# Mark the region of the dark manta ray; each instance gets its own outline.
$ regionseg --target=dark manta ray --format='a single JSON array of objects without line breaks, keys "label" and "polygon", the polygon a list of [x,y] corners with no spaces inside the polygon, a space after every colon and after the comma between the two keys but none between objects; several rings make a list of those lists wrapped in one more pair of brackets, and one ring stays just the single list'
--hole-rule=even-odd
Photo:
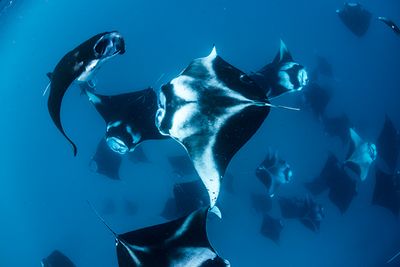
[{"label": "dark manta ray", "polygon": [[119,33],[114,31],[115,32],[107,32],[96,35],[86,41],[65,55],[58,63],[53,71],[53,72],[47,74],[50,79],[49,89],[50,87],[50,92],[48,100],[48,109],[51,117],[54,123],[59,130],[71,144],[73,148],[74,155],[78,154],[76,146],[66,134],[63,128],[60,115],[62,100],[67,90],[75,80],[82,82],[89,82],[98,68],[107,60],[119,54],[123,54],[125,51],[125,43],[123,38]]},{"label": "dark manta ray", "polygon": [[359,135],[355,131],[355,130],[351,128],[350,133],[351,138],[349,151],[344,165],[348,167],[352,170],[357,174],[363,182],[367,177],[370,166],[376,159],[377,155],[376,145],[372,143],[368,142],[362,140]]},{"label": "dark manta ray", "polygon": [[[113,232],[116,239],[116,247],[119,267],[173,267],[177,266],[184,267],[221,267],[230,266],[229,262],[219,257],[217,253],[211,245],[208,239],[206,227],[209,208],[205,207],[193,212],[186,216],[176,220],[162,224],[148,227],[119,235]],[[214,212],[216,206],[210,211]],[[219,211],[215,210],[217,216]]]},{"label": "dark manta ray", "polygon": [[295,62],[283,41],[281,39],[280,49],[273,62],[267,65],[260,70],[250,75],[250,78],[254,80],[257,84],[265,90],[266,94],[269,99],[279,96],[285,93],[299,91],[308,83],[308,76],[306,71],[303,66]]},{"label": "dark manta ray", "polygon": [[377,148],[378,156],[384,161],[391,172],[396,168],[397,163],[400,150],[400,134],[394,125],[391,119],[386,115],[384,124],[377,141]]},{"label": "dark manta ray", "polygon": [[58,250],[54,250],[48,257],[44,258],[41,262],[42,267],[74,267],[76,266],[69,258],[59,251]]},{"label": "dark manta ray", "polygon": [[303,92],[304,96],[304,100],[306,104],[310,109],[313,114],[318,118],[322,118],[321,117],[324,113],[326,108],[330,101],[332,96],[331,90],[325,88],[319,85],[319,84],[315,82],[311,82],[304,88]]},{"label": "dark manta ray", "polygon": [[257,167],[256,171],[256,175],[259,179],[265,186],[267,188],[267,192],[270,197],[273,197],[276,191],[281,184],[285,184],[291,182],[292,173],[291,169],[288,163],[284,160],[278,157],[276,153],[269,152],[263,162]]},{"label": "dark manta ray", "polygon": [[335,10],[341,20],[350,31],[359,37],[364,36],[367,31],[369,27],[372,16],[372,14],[367,10],[359,3],[345,3],[343,8],[339,10]]},{"label": "dark manta ray", "polygon": [[144,90],[128,93],[109,96],[97,94],[89,90],[85,90],[88,96],[90,101],[103,118],[106,124],[106,141],[110,148],[116,152],[122,154],[133,151],[141,142],[152,139],[165,139],[166,137],[160,134],[155,124],[155,116],[157,109],[157,97],[153,89],[149,88]]},{"label": "dark manta ray", "polygon": [[386,173],[379,169],[376,169],[376,181],[373,195],[372,204],[381,206],[387,209],[393,213],[396,217],[399,215],[400,207],[400,173],[398,172],[394,174],[390,174]]},{"label": "dark manta ray", "polygon": [[184,216],[202,207],[209,205],[209,199],[207,193],[200,179],[188,182],[178,183],[174,184],[173,193],[174,197],[168,200],[163,211],[161,215],[166,219],[170,219],[179,217]]},{"label": "dark manta ray", "polygon": [[393,30],[393,32],[397,34],[398,35],[400,35],[400,28],[391,20],[385,17],[378,17],[379,20],[383,22],[389,27]]},{"label": "dark manta ray", "polygon": [[215,47],[209,56],[195,60],[177,77],[161,88],[159,108],[156,118],[157,125],[161,133],[171,137],[184,146],[208,192],[211,206],[215,206],[220,190],[220,183],[228,165],[234,155],[256,132],[267,116],[270,110],[270,105],[264,91],[244,73],[228,63],[218,56]]},{"label": "dark manta ray", "polygon": [[357,181],[347,174],[347,173],[336,157],[331,152],[319,176],[312,181],[305,184],[306,188],[314,195],[318,195],[327,190],[329,190],[329,198],[332,203],[343,213],[347,210],[351,203],[353,199],[357,194]]},{"label": "dark manta ray", "polygon": [[104,138],[102,138],[97,147],[96,153],[92,158],[90,164],[94,171],[98,173],[106,176],[111,179],[116,180],[120,179],[119,175],[119,171],[122,160],[121,156],[110,149],[107,144]]},{"label": "dark manta ray", "polygon": [[270,239],[276,243],[278,244],[279,243],[281,231],[282,231],[284,226],[282,221],[281,219],[277,219],[272,217],[266,213],[265,213],[263,217],[263,219],[260,231],[262,235]]},{"label": "dark manta ray", "polygon": [[319,204],[309,197],[307,196],[304,198],[282,198],[284,197],[279,198],[279,203],[281,211],[282,217],[288,219],[298,219],[301,223],[312,231],[317,232],[320,227],[320,223],[325,216],[324,208]]}]

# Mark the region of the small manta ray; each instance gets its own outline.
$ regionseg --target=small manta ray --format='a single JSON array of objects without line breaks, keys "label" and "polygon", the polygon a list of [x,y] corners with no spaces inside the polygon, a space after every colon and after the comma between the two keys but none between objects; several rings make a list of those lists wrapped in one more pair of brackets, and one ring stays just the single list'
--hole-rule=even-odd
[{"label": "small manta ray", "polygon": [[377,150],[375,144],[363,141],[360,137],[355,131],[355,130],[351,128],[350,131],[351,140],[347,158],[344,164],[358,175],[362,182],[366,180],[370,166],[375,160],[377,156]]},{"label": "small manta ray", "polygon": [[281,231],[283,230],[284,226],[283,221],[280,219],[276,219],[270,216],[269,214],[265,213],[263,217],[263,219],[260,231],[262,235],[270,239],[276,243],[277,244],[279,244]]},{"label": "small manta ray", "polygon": [[173,219],[178,217],[185,216],[194,211],[202,207],[209,205],[209,200],[207,192],[204,188],[201,180],[195,180],[189,182],[177,183],[174,185],[173,192],[174,197],[168,200],[162,213],[161,216],[167,219]]},{"label": "small manta ray", "polygon": [[42,267],[76,267],[76,265],[66,256],[58,250],[54,250],[48,257],[44,258],[41,262]]},{"label": "small manta ray", "polygon": [[329,198],[332,203],[337,207],[338,207],[342,214],[346,212],[350,205],[353,199],[357,194],[357,181],[347,174],[343,167],[336,158],[331,152],[319,176],[312,181],[305,184],[306,188],[314,195],[318,195],[325,191],[329,189]]},{"label": "small manta ray", "polygon": [[400,133],[395,127],[391,119],[386,115],[384,125],[381,131],[377,141],[377,150],[379,158],[383,159],[389,169],[390,172],[393,172],[395,170],[399,155],[400,151]]},{"label": "small manta ray", "polygon": [[304,97],[304,101],[316,118],[322,118],[322,117],[325,112],[325,110],[330,101],[332,97],[332,90],[326,89],[315,82],[310,82],[305,88],[303,91]]},{"label": "small manta ray", "polygon": [[[212,208],[206,207],[195,211],[186,216],[179,219],[162,224],[148,227],[122,234],[117,234],[106,224],[107,228],[112,232],[116,240],[116,247],[119,267],[154,267],[152,266],[173,267],[177,266],[186,267],[221,267],[230,266],[229,262],[220,257],[210,243],[208,239],[206,227],[208,214],[210,212],[220,215],[218,208]],[[104,220],[100,218],[104,224]]]},{"label": "small manta ray", "polygon": [[101,174],[113,180],[120,180],[119,172],[120,166],[122,162],[122,156],[112,151],[107,144],[104,138],[102,138],[97,147],[96,153],[92,158],[89,165],[90,165],[91,169],[97,173]]},{"label": "small manta ray", "polygon": [[47,74],[50,80],[50,82],[45,92],[50,88],[50,92],[48,100],[48,111],[54,123],[58,129],[70,143],[72,145],[74,156],[77,154],[77,147],[73,142],[66,134],[62,126],[60,113],[63,98],[67,90],[74,81],[76,80],[80,82],[90,82],[92,79],[96,71],[105,61],[119,54],[125,54],[125,43],[123,38],[118,32],[114,31],[97,34],[66,54],[58,63],[53,71],[53,72]]},{"label": "small manta ray", "polygon": [[395,174],[389,174],[379,169],[376,169],[376,181],[373,195],[372,204],[374,205],[378,205],[389,210],[397,217],[398,217],[400,209],[400,172],[396,172]]},{"label": "small manta ray", "polygon": [[269,113],[271,105],[264,91],[251,79],[243,72],[228,63],[218,56],[215,46],[209,56],[193,60],[189,66],[178,76],[161,87],[159,107],[156,118],[156,122],[161,133],[176,140],[185,148],[208,192],[211,206],[215,206],[220,190],[220,184],[229,163],[235,154],[257,131]]},{"label": "small manta ray", "polygon": [[280,49],[273,62],[265,66],[260,70],[250,75],[250,78],[254,80],[258,85],[266,91],[266,96],[270,99],[274,98],[286,93],[300,91],[308,82],[308,76],[304,67],[294,61],[284,42],[281,39]]},{"label": "small manta ray", "polygon": [[360,37],[364,36],[368,29],[369,28],[372,15],[369,11],[364,8],[361,4],[357,3],[345,3],[343,8],[336,10],[336,12],[341,20],[350,31],[357,36]]},{"label": "small manta ray", "polygon": [[154,120],[157,109],[157,96],[153,89],[149,88],[144,90],[109,96],[97,94],[90,90],[85,90],[90,102],[94,105],[96,109],[103,118],[106,124],[106,133],[105,137],[108,145],[112,150],[120,154],[125,154],[133,151],[138,145],[144,141],[149,140],[165,139],[166,137],[160,134],[155,124]]},{"label": "small manta ray", "polygon": [[344,114],[334,117],[322,116],[322,121],[324,128],[325,133],[332,137],[339,137],[343,144],[347,144],[350,139],[350,132],[349,130],[351,126],[350,120],[346,114]]},{"label": "small manta ray", "polygon": [[270,197],[273,197],[276,191],[281,184],[285,184],[290,182],[293,174],[289,165],[286,161],[278,157],[277,153],[273,153],[269,152],[263,162],[257,167],[256,171],[256,175],[259,179],[265,186],[267,188],[267,192]]},{"label": "small manta ray", "polygon": [[391,20],[385,17],[378,17],[379,20],[383,22],[389,27],[393,30],[393,32],[397,34],[398,35],[400,35],[400,28]]},{"label": "small manta ray", "polygon": [[262,194],[254,193],[252,194],[251,195],[251,203],[252,207],[257,213],[261,213],[262,214],[268,212],[272,209],[272,198],[269,196],[265,194]]},{"label": "small manta ray", "polygon": [[279,203],[281,211],[283,218],[290,219],[299,219],[301,223],[312,231],[317,232],[320,228],[320,224],[322,220],[325,216],[325,212],[323,207],[310,198],[311,197],[306,196],[305,198],[285,198],[283,197],[279,198]]},{"label": "small manta ray", "polygon": [[193,162],[186,156],[188,155],[181,155],[177,156],[170,156],[168,157],[168,161],[172,168],[174,173],[181,177],[186,177],[195,174],[195,169],[193,165]]}]

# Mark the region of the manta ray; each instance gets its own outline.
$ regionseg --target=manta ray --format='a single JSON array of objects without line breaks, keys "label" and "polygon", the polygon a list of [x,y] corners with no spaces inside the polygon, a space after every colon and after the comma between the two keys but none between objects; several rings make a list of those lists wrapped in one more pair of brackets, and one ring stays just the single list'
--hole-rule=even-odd
[{"label": "manta ray", "polygon": [[90,82],[93,78],[94,74],[105,61],[119,54],[125,54],[125,43],[123,38],[120,33],[114,31],[97,34],[81,44],[77,47],[63,56],[61,60],[57,64],[53,71],[47,74],[50,80],[50,82],[45,92],[50,89],[48,101],[48,111],[54,123],[63,136],[69,141],[73,148],[74,157],[77,153],[77,148],[73,141],[67,136],[62,125],[60,116],[62,100],[66,92],[72,83],[76,80],[80,82]]},{"label": "manta ray", "polygon": [[280,49],[272,63],[268,64],[261,69],[254,73],[250,74],[250,78],[254,80],[257,84],[265,90],[268,97],[270,99],[277,97],[283,94],[300,91],[308,82],[308,74],[304,67],[298,63],[294,61],[291,54],[282,40],[280,41]]},{"label": "manta ray", "polygon": [[108,96],[93,92],[93,90],[84,88],[84,91],[93,105],[104,120],[106,125],[106,130],[105,139],[109,147],[114,151],[120,154],[125,154],[129,152],[133,152],[141,143],[147,140],[152,140],[165,139],[166,137],[160,134],[155,124],[155,116],[157,109],[157,96],[152,88],[126,93]]},{"label": "manta ray", "polygon": [[66,256],[61,252],[58,250],[54,250],[50,255],[43,259],[42,259],[41,263],[42,267],[76,267],[76,265]]},{"label": "manta ray", "polygon": [[195,59],[190,64],[182,73],[161,88],[159,106],[156,117],[156,123],[161,134],[169,136],[177,141],[185,148],[208,192],[211,206],[215,206],[220,190],[220,184],[229,163],[238,150],[254,135],[269,113],[271,104],[269,102],[264,90],[259,86],[243,72],[231,65],[219,56],[218,56],[215,46],[207,57]]},{"label": "manta ray", "polygon": [[256,171],[256,175],[263,184],[267,188],[267,192],[270,197],[273,197],[277,190],[281,184],[286,184],[290,182],[293,174],[289,164],[278,156],[277,153],[272,153],[270,150],[262,163],[257,167]]},{"label": "manta ray", "polygon": [[384,23],[391,29],[392,29],[393,32],[399,36],[400,36],[400,28],[390,19],[386,17],[378,17],[378,19]]},{"label": "manta ray", "polygon": [[350,130],[350,138],[351,136],[350,146],[346,160],[344,164],[356,173],[363,182],[366,179],[369,171],[370,166],[375,160],[377,156],[377,152],[376,145],[372,143],[362,140],[360,136],[356,132],[352,127]]},{"label": "manta ray", "polygon": [[119,267],[174,267],[178,266],[183,267],[229,267],[230,265],[228,261],[220,257],[208,240],[207,231],[207,217],[210,212],[220,216],[220,212],[216,206],[212,210],[208,207],[204,207],[193,212],[188,215],[169,222],[136,230],[122,234],[117,234],[99,217],[114,236],[116,240],[116,248]]},{"label": "manta ray", "polygon": [[353,199],[357,194],[357,181],[347,173],[345,169],[333,153],[330,153],[325,165],[318,176],[312,181],[305,184],[306,188],[314,195],[318,195],[322,193],[327,190],[329,190],[329,198],[332,203],[339,209],[342,214],[347,211]]},{"label": "manta ray", "polygon": [[348,29],[354,34],[359,37],[364,36],[369,28],[372,15],[369,11],[364,8],[360,3],[345,3],[342,9],[335,10],[341,20]]},{"label": "manta ray", "polygon": [[325,216],[325,212],[323,207],[308,196],[303,198],[293,197],[283,197],[279,198],[279,204],[281,211],[282,217],[286,219],[298,219],[304,226],[313,231],[316,232],[319,230],[321,221]]}]

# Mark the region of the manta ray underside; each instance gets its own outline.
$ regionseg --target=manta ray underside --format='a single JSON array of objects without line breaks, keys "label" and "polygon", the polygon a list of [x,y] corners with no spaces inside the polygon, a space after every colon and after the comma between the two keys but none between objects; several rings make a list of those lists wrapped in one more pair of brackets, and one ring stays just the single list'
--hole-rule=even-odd
[{"label": "manta ray underside", "polygon": [[208,206],[195,211],[182,218],[165,223],[136,230],[122,234],[116,234],[107,226],[113,233],[116,239],[116,247],[119,267],[153,267],[157,266],[168,267],[173,267],[177,266],[186,267],[226,267],[230,266],[228,261],[221,258],[217,253],[208,240],[206,225],[209,211],[214,212],[218,215],[219,210],[215,207],[210,211]]},{"label": "manta ray underside", "polygon": [[156,121],[161,133],[171,137],[184,146],[208,192],[211,206],[215,206],[220,190],[220,183],[230,161],[236,153],[256,132],[267,116],[270,110],[270,105],[263,90],[243,72],[228,63],[218,56],[215,47],[209,56],[202,58],[196,59],[177,77],[161,87],[160,100]]}]

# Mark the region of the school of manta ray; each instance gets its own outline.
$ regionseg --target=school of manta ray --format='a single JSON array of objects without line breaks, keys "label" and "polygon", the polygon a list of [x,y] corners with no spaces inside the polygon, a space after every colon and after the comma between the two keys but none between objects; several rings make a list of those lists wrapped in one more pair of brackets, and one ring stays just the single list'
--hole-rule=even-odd
[{"label": "school of manta ray", "polygon": [[[149,161],[141,145],[148,140],[162,141],[170,138],[183,147],[187,154],[172,155],[167,159],[177,176],[182,177],[194,175],[198,178],[188,182],[176,183],[173,189],[173,197],[168,200],[161,214],[168,222],[157,225],[150,225],[121,234],[106,222],[101,216],[114,210],[116,204],[111,200],[107,201],[104,209],[98,211],[89,201],[88,204],[116,241],[116,256],[120,267],[185,266],[189,267],[224,266],[235,266],[235,263],[221,257],[209,241],[207,234],[207,221],[209,216],[217,216],[223,220],[223,212],[218,209],[218,201],[221,190],[234,194],[233,180],[234,176],[227,171],[232,158],[252,137],[264,123],[268,123],[268,113],[283,110],[296,113],[300,109],[306,110],[322,125],[321,129],[328,135],[341,141],[345,158],[330,152],[318,176],[303,184],[309,195],[280,196],[280,188],[291,182],[296,176],[289,163],[279,153],[277,147],[270,148],[266,153],[265,159],[254,168],[254,178],[259,180],[262,192],[255,192],[250,196],[253,209],[260,215],[260,234],[279,245],[281,233],[289,220],[297,220],[307,229],[317,233],[322,230],[326,212],[318,200],[326,197],[342,213],[349,212],[353,198],[357,197],[358,189],[366,179],[373,179],[370,169],[375,168],[375,187],[370,200],[372,204],[386,209],[398,218],[400,209],[400,175],[398,161],[400,149],[400,133],[388,115],[384,118],[379,136],[374,140],[367,140],[345,113],[338,115],[327,114],[326,110],[334,93],[334,89],[320,81],[334,77],[334,70],[328,60],[321,56],[317,57],[315,66],[310,69],[295,60],[282,39],[275,58],[259,70],[248,73],[241,71],[219,55],[218,47],[211,47],[209,55],[194,55],[192,61],[175,77],[158,88],[144,88],[117,95],[105,95],[97,92],[95,79],[97,70],[106,62],[112,64],[112,58],[122,56],[127,52],[123,35],[115,30],[95,35],[64,55],[47,75],[50,81],[45,93],[48,97],[48,112],[53,123],[72,148],[72,153],[75,157],[79,150],[62,125],[61,110],[64,96],[73,83],[78,84],[84,96],[104,121],[105,131],[90,162],[93,171],[112,180],[120,180],[119,169],[122,161],[127,157],[133,165]],[[359,38],[367,33],[373,15],[360,4],[347,3],[335,12],[346,28]],[[42,260],[42,267],[70,267],[75,266],[72,260],[56,249]],[[291,94],[297,98],[298,107],[278,104],[274,100],[285,94]],[[400,31],[396,24],[385,16],[377,18],[399,36]],[[125,210],[132,215],[136,210],[136,204],[124,199]],[[393,252],[393,257],[387,263],[398,261],[399,253]],[[279,207],[279,213],[273,212],[273,205]]]}]

